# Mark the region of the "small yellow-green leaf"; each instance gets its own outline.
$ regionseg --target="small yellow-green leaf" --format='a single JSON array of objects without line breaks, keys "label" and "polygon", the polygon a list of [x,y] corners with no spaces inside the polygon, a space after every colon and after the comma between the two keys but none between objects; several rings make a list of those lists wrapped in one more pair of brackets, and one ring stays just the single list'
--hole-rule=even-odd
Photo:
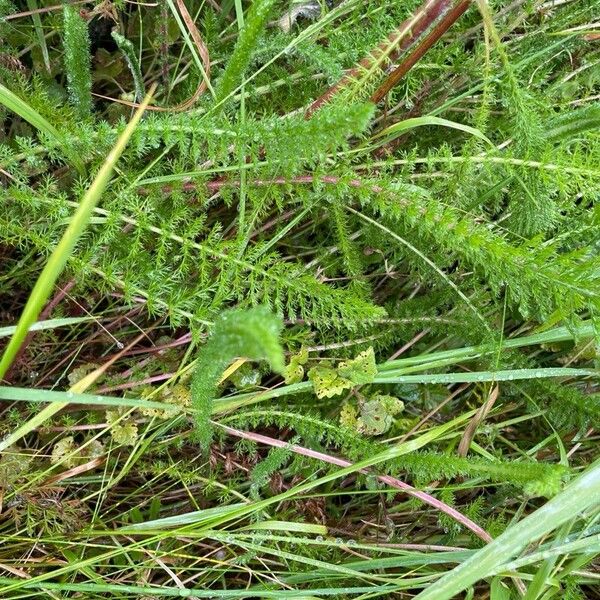
[{"label": "small yellow-green leaf", "polygon": [[404,409],[404,403],[397,398],[387,395],[376,395],[370,400],[360,403],[360,417],[356,421],[356,428],[358,432],[368,435],[380,435],[388,431],[394,423],[393,417]]},{"label": "small yellow-green leaf", "polygon": [[62,463],[67,468],[75,467],[77,463],[77,457],[73,454],[75,449],[75,441],[73,436],[67,436],[59,440],[55,445],[54,445],[50,459],[52,464],[57,464]]},{"label": "small yellow-green leaf", "polygon": [[285,367],[284,374],[284,379],[286,384],[300,383],[304,376],[304,366],[308,360],[308,350],[302,346],[301,350],[290,358],[290,363]]},{"label": "small yellow-green leaf", "polygon": [[360,412],[361,416],[357,419],[356,426],[358,432],[368,435],[380,435],[388,431],[393,423],[392,417],[386,412],[378,401],[367,401],[361,408]]},{"label": "small yellow-green leaf", "polygon": [[94,363],[86,363],[73,369],[67,376],[70,386],[74,385],[80,381],[91,372],[98,369],[99,365]]},{"label": "small yellow-green leaf", "polygon": [[341,425],[351,429],[356,430],[357,424],[358,410],[352,403],[346,402],[342,407],[340,414],[339,420]]},{"label": "small yellow-green leaf", "polygon": [[134,422],[123,417],[124,412],[120,407],[119,409],[106,411],[106,418],[107,422],[110,427],[110,433],[113,440],[119,445],[132,446],[137,442],[138,436],[138,430],[137,426]]},{"label": "small yellow-green leaf", "polygon": [[336,370],[329,367],[317,366],[310,369],[308,373],[308,378],[313,384],[315,393],[318,398],[331,397],[335,396],[341,393],[346,389],[350,389],[354,386],[353,382],[340,376]]},{"label": "small yellow-green leaf", "polygon": [[372,383],[377,373],[374,351],[371,347],[360,353],[356,358],[346,361],[340,362],[337,370],[340,377],[347,379],[358,385]]}]

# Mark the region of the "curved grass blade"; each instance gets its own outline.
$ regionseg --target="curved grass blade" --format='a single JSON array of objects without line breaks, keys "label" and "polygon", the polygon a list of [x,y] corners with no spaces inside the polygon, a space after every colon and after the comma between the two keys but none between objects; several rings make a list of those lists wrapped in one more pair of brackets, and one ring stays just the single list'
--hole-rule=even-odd
[{"label": "curved grass blade", "polygon": [[394,124],[379,132],[373,136],[373,140],[378,140],[377,146],[383,145],[405,133],[418,127],[431,126],[440,126],[457,130],[467,133],[485,142],[493,147],[493,142],[478,129],[467,125],[446,119],[433,116],[422,116],[424,117],[409,118]]},{"label": "curved grass blade", "polygon": [[597,461],[560,493],[540,508],[516,524],[510,527],[492,542],[416,596],[416,600],[449,600],[478,581],[494,573],[504,564],[516,556],[529,544],[554,530],[574,516],[600,504],[600,461]]},{"label": "curved grass blade", "polygon": [[[70,325],[73,325],[94,320],[94,317],[69,317],[67,318],[58,318],[35,322],[29,327],[28,332],[36,331],[49,330]],[[9,336],[14,334],[18,326],[7,326],[5,327],[0,327],[0,338]]]}]

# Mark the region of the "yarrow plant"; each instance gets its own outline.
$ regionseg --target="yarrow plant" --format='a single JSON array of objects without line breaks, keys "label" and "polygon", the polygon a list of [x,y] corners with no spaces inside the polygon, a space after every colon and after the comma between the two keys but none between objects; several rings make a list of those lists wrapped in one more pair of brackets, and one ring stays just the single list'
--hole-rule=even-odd
[{"label": "yarrow plant", "polygon": [[171,597],[259,598],[474,597],[542,599],[592,597],[598,548],[598,466],[594,440],[600,417],[598,378],[600,118],[597,0],[516,3],[461,0],[381,1],[168,0],[155,5],[112,0],[56,3],[28,0],[25,7],[0,0],[0,167],[1,337],[6,342],[0,364],[0,597]]}]

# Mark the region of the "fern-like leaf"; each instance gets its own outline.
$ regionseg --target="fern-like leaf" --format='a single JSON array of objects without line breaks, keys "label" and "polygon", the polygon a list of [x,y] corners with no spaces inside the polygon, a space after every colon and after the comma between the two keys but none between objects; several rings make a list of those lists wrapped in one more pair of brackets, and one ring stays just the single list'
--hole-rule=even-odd
[{"label": "fern-like leaf", "polygon": [[203,448],[207,448],[210,444],[212,437],[210,418],[220,376],[231,361],[237,357],[244,357],[253,360],[267,360],[275,372],[282,373],[284,369],[283,349],[279,341],[279,336],[283,326],[281,320],[264,307],[257,307],[249,310],[232,310],[225,312],[216,320],[211,337],[201,350],[192,383],[191,389],[193,406],[196,412],[198,440]]},{"label": "fern-like leaf", "polygon": [[92,107],[91,86],[91,63],[90,40],[86,23],[73,6],[65,6],[63,10],[64,28],[64,46],[65,50],[64,59],[70,97],[73,105],[81,119],[89,116]]}]

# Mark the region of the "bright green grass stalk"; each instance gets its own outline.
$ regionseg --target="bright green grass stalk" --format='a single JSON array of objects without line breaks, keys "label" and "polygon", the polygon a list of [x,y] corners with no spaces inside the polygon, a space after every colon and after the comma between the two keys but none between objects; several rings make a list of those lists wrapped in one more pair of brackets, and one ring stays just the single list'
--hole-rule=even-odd
[{"label": "bright green grass stalk", "polygon": [[[193,412],[197,420],[203,423],[202,427],[207,427],[206,420],[209,416],[221,414],[237,408],[276,398],[309,392],[314,385],[310,382],[304,382],[284,386],[263,392],[252,392],[239,394],[213,402],[211,395],[216,389],[217,381],[224,368],[210,367],[210,371],[199,364],[195,377],[196,387],[191,389],[195,398]],[[391,383],[435,384],[464,383],[475,383],[526,380],[535,378],[544,378],[593,375],[597,372],[581,369],[557,368],[473,372],[439,374],[429,374],[385,377],[376,377],[373,382],[382,384]],[[43,402],[58,403],[62,405],[71,403],[151,407],[146,400],[82,394],[72,392],[52,391],[0,386],[0,400]],[[160,408],[174,409],[172,404],[155,403]],[[219,363],[226,366],[240,351],[230,355],[230,360]]]},{"label": "bright green grass stalk", "polygon": [[[354,595],[372,593],[376,588],[369,586],[355,586],[323,588],[312,590],[310,594],[303,590],[278,590],[274,591],[262,590],[258,593],[251,590],[225,590],[197,588],[190,588],[180,589],[175,587],[157,586],[143,586],[119,584],[68,583],[26,582],[21,587],[25,589],[44,589],[68,592],[115,594],[131,594],[135,597],[161,597],[225,599],[265,598],[279,600],[286,599],[307,600],[325,596],[336,598],[345,593]],[[384,593],[395,591],[395,587],[382,588]],[[0,582],[9,582],[10,579],[3,577]]]},{"label": "bright green grass stalk", "polygon": [[92,106],[91,85],[92,87],[90,41],[86,22],[79,14],[77,9],[71,6],[65,6],[63,10],[64,36],[64,60],[69,92],[72,103],[80,118],[85,118],[89,116]]},{"label": "bright green grass stalk", "polygon": [[51,72],[51,67],[48,49],[40,15],[38,11],[38,5],[37,0],[27,0],[27,8],[32,12],[31,16],[33,21],[37,39],[42,55],[45,67],[49,75]]},{"label": "bright green grass stalk", "polygon": [[[30,333],[32,331],[48,330],[96,320],[93,316],[87,317],[72,317],[52,319],[35,322],[29,329]],[[14,334],[16,330],[16,326],[7,326],[5,327],[0,327],[0,338],[10,336]]]},{"label": "bright green grass stalk", "polygon": [[216,91],[216,98],[218,103],[223,102],[237,88],[250,61],[253,51],[256,47],[258,38],[264,29],[272,9],[276,3],[276,0],[254,0],[249,10],[232,55],[218,84]]},{"label": "bright green grass stalk", "polygon": [[[115,165],[126,146],[153,94],[153,87],[122,133],[83,198],[61,239],[49,258],[31,292],[15,330],[0,360],[0,379],[4,376],[14,359],[30,328],[35,322],[76,244],[87,225],[94,208],[98,203],[111,177]],[[66,403],[56,403],[50,405],[0,443],[0,451],[4,450],[40,423],[54,414],[63,407]]]},{"label": "bright green grass stalk", "polygon": [[83,404],[89,406],[116,406],[120,407],[124,406],[145,409],[151,408],[171,411],[175,413],[179,411],[180,407],[174,404],[133,398],[124,398],[81,393],[77,393],[72,391],[65,392],[41,389],[35,389],[15,387],[0,386],[0,400],[20,401],[37,403],[48,402],[54,404]]},{"label": "bright green grass stalk", "polygon": [[422,116],[424,117],[411,118],[403,120],[390,126],[375,134],[371,140],[376,140],[375,145],[370,144],[368,150],[386,144],[407,132],[419,127],[434,126],[439,126],[458,130],[471,135],[483,141],[493,147],[493,143],[479,129],[454,121],[433,116]]},{"label": "bright green grass stalk", "polygon": [[600,503],[600,462],[597,461],[559,494],[539,509],[518,523],[510,527],[496,539],[467,560],[416,596],[416,600],[447,600],[494,572],[499,567],[517,555],[529,544],[554,530],[574,516]]}]

